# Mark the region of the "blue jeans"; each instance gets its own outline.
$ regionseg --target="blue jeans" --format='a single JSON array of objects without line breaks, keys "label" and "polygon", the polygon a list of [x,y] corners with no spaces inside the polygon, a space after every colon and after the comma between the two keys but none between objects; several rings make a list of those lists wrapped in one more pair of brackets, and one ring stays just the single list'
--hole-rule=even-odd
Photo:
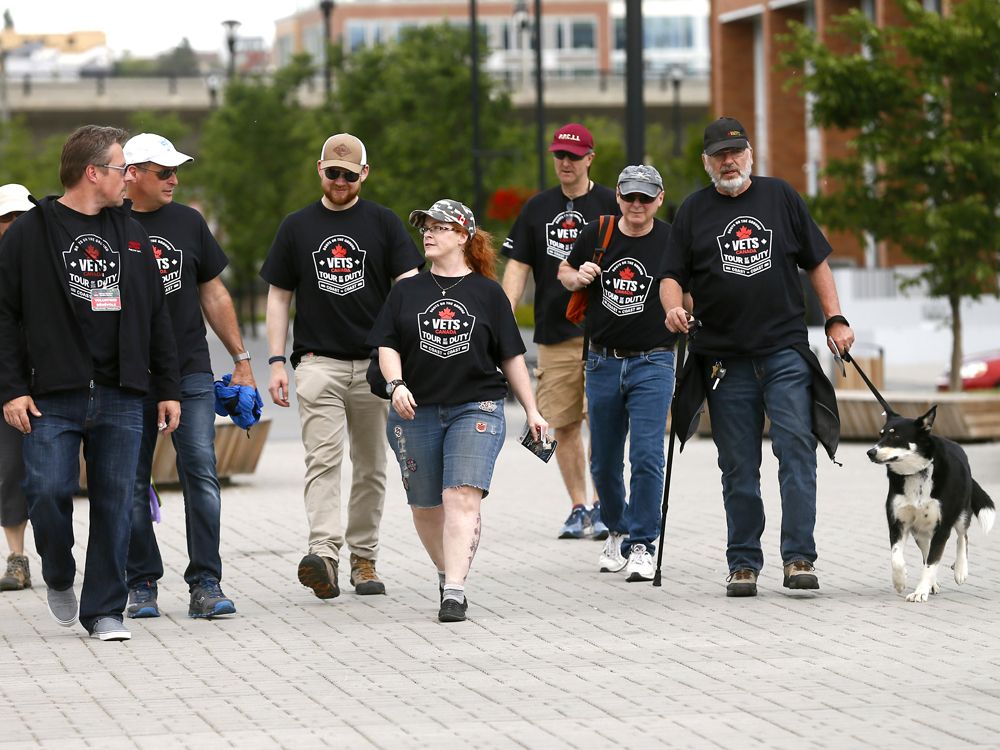
[{"label": "blue jeans", "polygon": [[[184,577],[190,588],[198,584],[203,576],[209,576],[221,580],[222,566],[219,550],[221,519],[221,491],[216,469],[215,438],[214,381],[211,373],[193,373],[181,377],[181,424],[171,435],[177,456],[177,468],[184,500],[188,562]],[[156,401],[148,398],[144,403],[142,443],[134,481],[134,501],[132,507],[132,529],[127,562],[127,578],[130,588],[143,581],[156,581],[163,577],[163,563],[154,533],[149,501],[149,489],[153,456],[158,434]]]},{"label": "blue jeans", "polygon": [[[673,392],[674,378],[674,352],[664,351],[623,359],[589,352],[586,367],[586,390],[591,441],[591,473],[601,507],[601,518],[612,532],[630,536],[621,549],[626,556],[632,544],[643,544],[653,553],[659,532],[664,476],[664,439],[667,416]],[[624,451],[627,434],[629,438],[629,456],[631,471],[629,498],[626,505],[624,481]]]},{"label": "blue jeans", "polygon": [[83,441],[90,504],[89,536],[79,618],[82,625],[90,631],[98,618],[108,616],[121,620],[127,597],[125,570],[131,518],[132,490],[142,431],[142,397],[114,388],[97,385],[88,388],[40,396],[34,400],[42,416],[31,418],[32,431],[24,438],[25,490],[37,550],[42,559],[42,575],[48,587],[61,591],[73,586],[76,570],[73,554],[73,495],[79,484],[79,450]]},{"label": "blue jeans", "polygon": [[793,349],[785,349],[764,357],[725,359],[727,373],[716,389],[707,391],[713,438],[718,449],[728,530],[727,561],[731,572],[745,567],[759,572],[764,564],[760,540],[766,522],[760,490],[761,447],[765,412],[771,421],[770,434],[772,450],[778,461],[782,513],[780,543],[782,561],[786,564],[797,560],[816,561],[814,533],[816,513],[816,439],[812,432],[811,371],[807,362]]}]

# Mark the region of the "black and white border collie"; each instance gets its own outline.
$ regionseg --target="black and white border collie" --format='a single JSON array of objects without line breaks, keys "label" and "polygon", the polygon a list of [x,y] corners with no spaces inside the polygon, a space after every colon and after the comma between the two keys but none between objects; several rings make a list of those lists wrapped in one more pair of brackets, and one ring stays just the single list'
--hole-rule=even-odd
[{"label": "black and white border collie", "polygon": [[867,453],[872,462],[886,466],[889,485],[886,507],[891,549],[892,582],[897,592],[902,593],[906,586],[906,569],[903,550],[908,535],[912,534],[922,554],[924,565],[920,580],[914,591],[906,596],[907,602],[925,602],[930,594],[938,594],[937,571],[952,528],[957,532],[956,557],[953,569],[956,583],[963,584],[968,575],[967,534],[973,515],[977,517],[985,532],[989,532],[995,519],[995,504],[972,477],[967,455],[956,442],[930,434],[936,414],[936,404],[925,414],[915,419],[904,418],[890,411],[877,443]]}]

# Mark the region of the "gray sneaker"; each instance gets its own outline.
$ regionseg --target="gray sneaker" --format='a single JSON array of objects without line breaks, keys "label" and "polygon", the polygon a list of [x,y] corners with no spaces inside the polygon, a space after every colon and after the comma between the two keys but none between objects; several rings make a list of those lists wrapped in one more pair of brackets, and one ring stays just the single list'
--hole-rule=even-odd
[{"label": "gray sneaker", "polygon": [[101,617],[95,622],[91,631],[90,636],[104,641],[122,641],[131,639],[131,634],[127,627],[120,621],[112,617]]},{"label": "gray sneaker", "polygon": [[160,616],[157,601],[157,583],[153,581],[142,581],[129,591],[128,606],[126,612],[129,618],[151,618]]},{"label": "gray sneaker", "polygon": [[59,625],[65,627],[70,627],[77,621],[79,613],[79,604],[72,586],[65,590],[59,592],[51,587],[47,588],[47,599],[49,610],[52,616]]}]

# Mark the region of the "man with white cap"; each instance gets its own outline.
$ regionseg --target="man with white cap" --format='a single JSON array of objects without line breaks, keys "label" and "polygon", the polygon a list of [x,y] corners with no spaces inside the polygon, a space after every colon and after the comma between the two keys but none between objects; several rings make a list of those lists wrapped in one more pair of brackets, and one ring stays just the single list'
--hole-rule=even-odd
[{"label": "man with white cap", "polygon": [[[178,184],[178,167],[193,158],[176,150],[169,140],[154,133],[140,133],[124,144],[124,156],[133,180],[127,190],[134,218],[148,231],[170,313],[179,361],[184,422],[172,436],[177,455],[177,469],[184,496],[189,563],[184,574],[190,593],[188,616],[205,618],[236,613],[234,603],[221,591],[222,566],[220,554],[221,498],[214,445],[214,380],[206,336],[205,319],[234,358],[233,383],[255,386],[249,355],[243,345],[232,300],[220,276],[229,262],[199,211],[174,201],[174,191]],[[129,618],[158,617],[158,581],[163,575],[163,565],[152,524],[150,501],[151,466],[157,438],[157,426],[152,403],[147,399],[144,412],[143,437],[135,481],[132,527],[127,566],[129,593]]]},{"label": "man with white cap", "polygon": [[[359,197],[370,170],[364,144],[352,134],[342,133],[327,138],[316,166],[323,194],[319,200],[284,218],[259,274],[270,284],[266,320],[271,370],[269,392],[275,404],[288,408],[290,397],[285,355],[290,305],[294,295],[296,307],[291,363],[294,370],[306,465],[304,494],[310,545],[298,568],[298,580],[321,600],[339,596],[338,570],[340,549],[345,543],[350,550],[351,583],[359,595],[385,594],[385,587],[375,571],[386,480],[386,447],[384,439],[388,403],[372,394],[366,376],[371,349],[364,344],[394,280],[415,274],[424,262],[399,218],[384,207]],[[353,472],[346,527],[341,522],[341,468],[347,431]]]},{"label": "man with white cap", "polygon": [[[601,514],[611,532],[599,560],[600,572],[617,572],[625,568],[628,582],[651,580],[655,571],[652,556],[659,533],[661,500],[664,480],[664,433],[673,390],[675,335],[665,329],[658,291],[666,263],[666,247],[671,227],[654,217],[664,198],[662,178],[654,167],[634,164],[620,172],[616,195],[623,216],[612,226],[610,239],[598,238],[599,225],[592,223],[585,228],[559,270],[559,280],[571,291],[590,287],[587,313],[591,339],[586,366],[586,389],[591,439],[591,474],[601,501]],[[626,503],[623,464],[626,436],[629,444],[630,486]],[[599,245],[607,246],[603,257],[594,254]]]}]

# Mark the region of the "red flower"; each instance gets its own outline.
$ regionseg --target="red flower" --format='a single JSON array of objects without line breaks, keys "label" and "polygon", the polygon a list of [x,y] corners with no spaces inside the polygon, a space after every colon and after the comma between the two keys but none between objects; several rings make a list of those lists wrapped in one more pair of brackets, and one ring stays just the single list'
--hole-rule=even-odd
[{"label": "red flower", "polygon": [[487,217],[499,221],[511,221],[516,218],[527,199],[533,195],[534,191],[518,187],[501,187],[496,190],[490,198],[487,210]]}]

